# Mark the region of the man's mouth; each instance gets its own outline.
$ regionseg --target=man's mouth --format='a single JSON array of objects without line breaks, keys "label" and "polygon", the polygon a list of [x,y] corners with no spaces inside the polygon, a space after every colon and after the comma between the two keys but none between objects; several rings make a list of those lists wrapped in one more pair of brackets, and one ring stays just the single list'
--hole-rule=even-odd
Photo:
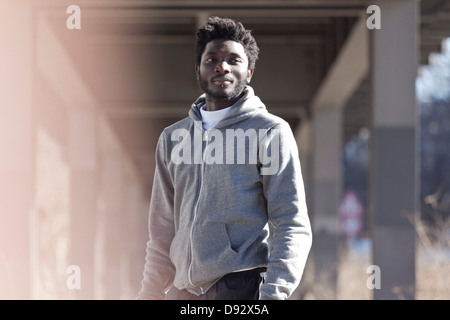
[{"label": "man's mouth", "polygon": [[223,78],[216,78],[212,80],[212,82],[214,85],[221,86],[226,86],[232,83],[232,81],[231,79]]}]

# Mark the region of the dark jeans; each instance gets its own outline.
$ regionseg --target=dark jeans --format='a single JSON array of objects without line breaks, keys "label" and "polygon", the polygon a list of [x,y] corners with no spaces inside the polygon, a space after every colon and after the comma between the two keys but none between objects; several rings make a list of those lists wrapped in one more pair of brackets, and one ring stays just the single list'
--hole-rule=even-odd
[{"label": "dark jeans", "polygon": [[257,268],[251,270],[227,274],[212,286],[205,294],[198,296],[186,290],[178,290],[177,288],[173,287],[169,290],[166,296],[166,300],[259,300],[259,288],[264,279],[266,268]]}]

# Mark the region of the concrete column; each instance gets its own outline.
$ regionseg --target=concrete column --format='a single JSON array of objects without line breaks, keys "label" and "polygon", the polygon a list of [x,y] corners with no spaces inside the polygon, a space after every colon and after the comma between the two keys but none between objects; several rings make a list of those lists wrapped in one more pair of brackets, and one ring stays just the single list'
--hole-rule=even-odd
[{"label": "concrete column", "polygon": [[95,282],[95,299],[135,299],[140,288],[144,263],[142,254],[145,250],[147,239],[148,195],[144,194],[138,172],[136,172],[131,160],[124,151],[117,136],[105,118],[99,118],[99,170],[97,231],[95,245],[96,249]]},{"label": "concrete column", "polygon": [[81,289],[73,289],[77,298],[82,299],[93,299],[94,295],[94,245],[96,225],[98,186],[98,166],[97,119],[95,111],[89,111],[85,109],[70,109],[68,116],[68,143],[70,170],[70,205],[71,227],[69,263],[79,267],[81,279]]},{"label": "concrete column", "polygon": [[342,196],[342,174],[341,170],[342,128],[343,109],[348,99],[366,75],[369,68],[368,47],[369,39],[366,26],[365,13],[355,25],[323,81],[312,101],[313,135],[311,164],[313,171],[311,179],[312,189],[310,212],[313,226],[314,238],[312,250],[317,279],[312,288],[317,288],[316,298],[333,299],[337,297],[337,273],[339,250],[339,234],[337,209]]},{"label": "concrete column", "polygon": [[[67,115],[67,137],[68,162],[70,169],[70,247],[68,257],[70,264],[79,267],[81,283],[81,289],[72,288],[69,296],[84,299],[90,299],[95,297],[95,280],[94,275],[97,261],[96,248],[96,226],[98,222],[98,162],[98,124],[97,103],[91,88],[87,86],[78,69],[68,54],[50,21],[46,10],[38,10],[35,16],[35,41],[36,47],[35,54],[36,70],[52,91],[52,95],[57,96],[59,101],[53,108],[64,108]],[[77,31],[64,33],[68,39],[79,36]],[[63,17],[67,17],[64,5],[58,13]],[[61,31],[66,27],[64,23],[60,25]]]},{"label": "concrete column", "polygon": [[316,273],[316,281],[313,287],[316,297],[320,299],[335,299],[337,291],[338,238],[338,222],[337,209],[341,195],[341,136],[342,108],[322,108],[314,111],[313,120],[313,147],[313,172],[312,183],[313,189],[311,202],[312,220],[314,238],[312,250]]},{"label": "concrete column", "polygon": [[33,49],[33,31],[31,1],[20,1],[6,0],[0,2],[0,150],[0,243],[0,299],[31,299],[30,274],[30,228],[30,213],[32,209],[33,189],[33,112],[32,91]]},{"label": "concrete column", "polygon": [[381,289],[374,289],[373,295],[375,299],[415,299],[415,228],[410,219],[418,208],[418,154],[416,130],[418,120],[416,103],[415,86],[417,67],[418,1],[413,0],[377,1],[381,11],[381,29],[372,31],[373,117],[371,179],[370,185],[373,228],[373,261],[380,269]]},{"label": "concrete column", "polygon": [[99,204],[98,235],[97,242],[99,254],[97,268],[98,277],[97,281],[96,296],[99,299],[118,299],[120,295],[121,287],[120,277],[121,255],[124,228],[122,218],[124,191],[126,187],[124,184],[124,157],[118,140],[113,131],[103,118],[100,125],[100,142],[101,142],[99,194]]},{"label": "concrete column", "polygon": [[[140,288],[140,284],[142,277],[143,260],[142,253],[145,249],[146,240],[142,236],[142,229],[137,227],[148,224],[142,218],[148,216],[148,208],[147,201],[144,202],[142,187],[137,179],[137,175],[132,166],[128,164],[125,171],[123,197],[123,208],[122,212],[121,225],[122,238],[120,252],[120,285],[121,287],[119,299],[135,299]],[[142,205],[145,203],[145,207]]]},{"label": "concrete column", "polygon": [[104,216],[105,240],[104,244],[105,264],[105,284],[106,292],[105,299],[118,299],[120,294],[121,286],[120,280],[121,254],[123,235],[123,226],[121,216],[123,208],[123,175],[122,158],[120,154],[108,153],[103,161],[103,178],[105,194],[105,207]]}]

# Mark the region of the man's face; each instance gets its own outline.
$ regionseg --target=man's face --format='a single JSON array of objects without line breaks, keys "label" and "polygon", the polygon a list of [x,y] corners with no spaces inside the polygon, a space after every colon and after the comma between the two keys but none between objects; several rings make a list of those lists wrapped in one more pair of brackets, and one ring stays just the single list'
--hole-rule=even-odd
[{"label": "man's face", "polygon": [[242,92],[244,88],[250,81],[254,70],[248,68],[249,62],[243,46],[239,43],[231,40],[219,39],[208,42],[201,57],[200,65],[196,65],[196,73],[201,87],[209,98],[214,98],[230,100],[238,97]]}]

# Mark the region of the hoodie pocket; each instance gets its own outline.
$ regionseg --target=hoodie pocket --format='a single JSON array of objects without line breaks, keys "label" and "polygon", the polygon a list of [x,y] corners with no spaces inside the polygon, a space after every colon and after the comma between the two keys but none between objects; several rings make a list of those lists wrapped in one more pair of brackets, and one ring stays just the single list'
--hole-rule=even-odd
[{"label": "hoodie pocket", "polygon": [[217,261],[221,259],[239,256],[239,254],[232,248],[230,239],[225,224],[214,222],[212,223],[208,223],[202,226],[199,226],[195,229],[193,243],[194,252],[199,260],[207,260],[211,259]]},{"label": "hoodie pocket", "polygon": [[232,253],[236,255],[240,255],[239,254],[236,250],[234,250],[231,244],[231,241],[225,224],[219,224],[221,225],[222,237],[225,244],[226,242],[226,246],[228,250]]},{"label": "hoodie pocket", "polygon": [[211,222],[197,226],[194,232],[194,237],[192,245],[193,254],[192,257],[191,279],[193,284],[206,286],[212,281],[221,277],[223,274],[228,273],[239,266],[239,258],[240,254],[232,249],[230,240],[226,228],[225,224],[216,222]]}]

